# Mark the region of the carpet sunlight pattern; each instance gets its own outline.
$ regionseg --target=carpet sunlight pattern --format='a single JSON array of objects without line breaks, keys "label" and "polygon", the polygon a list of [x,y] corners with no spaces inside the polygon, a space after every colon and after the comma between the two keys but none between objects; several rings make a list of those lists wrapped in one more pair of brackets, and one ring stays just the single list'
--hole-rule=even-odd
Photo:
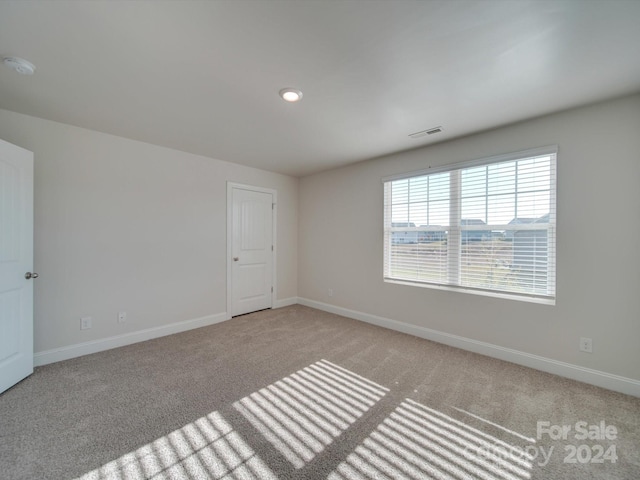
[{"label": "carpet sunlight pattern", "polygon": [[277,480],[273,473],[219,413],[214,412],[142,447],[80,477],[76,480],[128,480],[205,479],[240,478],[250,480]]},{"label": "carpet sunlight pattern", "polygon": [[[528,480],[640,479],[640,399],[457,349],[299,305],[234,317],[231,321],[36,368],[34,374],[0,396],[0,480]],[[583,439],[577,430],[578,424],[604,428],[605,423],[618,431],[613,437]]]},{"label": "carpet sunlight pattern", "polygon": [[[241,399],[233,405],[275,448],[297,468],[302,467],[329,444],[386,394],[387,389],[326,360],[321,360]],[[250,480],[277,480],[274,474],[232,427],[219,412],[213,412],[179,429],[78,478],[77,480],[95,480],[112,479],[116,480],[207,479],[240,478]]]},{"label": "carpet sunlight pattern", "polygon": [[410,480],[434,479],[443,480],[473,479],[494,480],[522,480],[531,478],[532,456],[523,451],[521,455],[512,455],[515,446],[483,432],[438,411],[406,398],[347,458],[326,479],[331,480],[405,479]]},{"label": "carpet sunlight pattern", "polygon": [[312,459],[383,397],[389,390],[326,360],[321,360],[277,382],[250,395],[235,403],[234,407],[284,456],[297,468],[301,468]]},{"label": "carpet sunlight pattern", "polygon": [[[509,454],[519,448],[450,416],[409,399],[404,399],[335,470],[328,475],[327,480],[362,480],[383,479],[406,480],[439,479],[526,480],[531,477],[532,456],[523,451],[520,456]],[[296,469],[302,468],[386,394],[387,389],[330,362],[321,360],[241,399],[233,405]],[[78,478],[77,480],[221,479],[274,480],[278,478],[219,412],[212,413]],[[486,420],[454,407],[458,411],[482,421]],[[515,432],[509,432],[517,437],[536,442]]]}]

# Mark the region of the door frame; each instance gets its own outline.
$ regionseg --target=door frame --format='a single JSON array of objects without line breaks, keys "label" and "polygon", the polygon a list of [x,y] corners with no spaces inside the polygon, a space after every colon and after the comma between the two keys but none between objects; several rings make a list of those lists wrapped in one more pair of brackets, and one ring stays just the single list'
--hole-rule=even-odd
[{"label": "door frame", "polygon": [[269,194],[272,194],[272,243],[273,247],[272,258],[272,279],[273,291],[271,294],[271,308],[273,308],[277,294],[277,232],[276,228],[277,222],[277,190],[269,188],[260,187],[227,181],[227,246],[226,250],[227,256],[227,280],[226,284],[227,288],[226,305],[226,319],[232,319],[232,296],[233,292],[232,275],[232,268],[233,264],[232,259],[233,223],[233,189],[239,189]]}]

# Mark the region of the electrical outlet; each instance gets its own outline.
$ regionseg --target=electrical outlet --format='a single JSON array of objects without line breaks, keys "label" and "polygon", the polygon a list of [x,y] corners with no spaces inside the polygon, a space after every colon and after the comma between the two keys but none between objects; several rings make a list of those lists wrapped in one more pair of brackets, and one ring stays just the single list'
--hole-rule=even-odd
[{"label": "electrical outlet", "polygon": [[118,311],[118,323],[122,323],[126,321],[127,315],[128,314],[124,311],[120,311],[119,313]]},{"label": "electrical outlet", "polygon": [[590,338],[585,337],[581,337],[579,347],[580,351],[582,351],[588,353],[592,353],[592,339]]},{"label": "electrical outlet", "polygon": [[82,330],[87,329],[91,329],[92,327],[92,317],[88,316],[84,317],[81,317],[80,328]]},{"label": "electrical outlet", "polygon": [[331,297],[333,296],[333,289],[329,288],[331,289],[328,289],[328,296]]}]

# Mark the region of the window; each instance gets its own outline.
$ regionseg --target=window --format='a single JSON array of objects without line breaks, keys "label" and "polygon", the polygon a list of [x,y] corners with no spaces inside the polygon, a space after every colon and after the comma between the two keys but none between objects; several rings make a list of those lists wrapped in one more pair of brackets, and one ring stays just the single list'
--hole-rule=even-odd
[{"label": "window", "polygon": [[556,166],[556,146],[463,163],[443,168],[384,178],[384,280],[492,295],[504,295],[548,303],[555,302]]}]

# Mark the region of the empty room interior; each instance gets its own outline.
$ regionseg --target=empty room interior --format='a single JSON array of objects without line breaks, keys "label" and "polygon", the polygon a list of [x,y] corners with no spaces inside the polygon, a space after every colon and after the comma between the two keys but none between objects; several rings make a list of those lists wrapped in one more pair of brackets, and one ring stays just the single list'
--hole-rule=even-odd
[{"label": "empty room interior", "polygon": [[639,479],[640,473],[640,2],[633,0],[263,0],[157,1],[5,0],[0,3],[0,478],[8,480],[61,479],[359,479]]}]

